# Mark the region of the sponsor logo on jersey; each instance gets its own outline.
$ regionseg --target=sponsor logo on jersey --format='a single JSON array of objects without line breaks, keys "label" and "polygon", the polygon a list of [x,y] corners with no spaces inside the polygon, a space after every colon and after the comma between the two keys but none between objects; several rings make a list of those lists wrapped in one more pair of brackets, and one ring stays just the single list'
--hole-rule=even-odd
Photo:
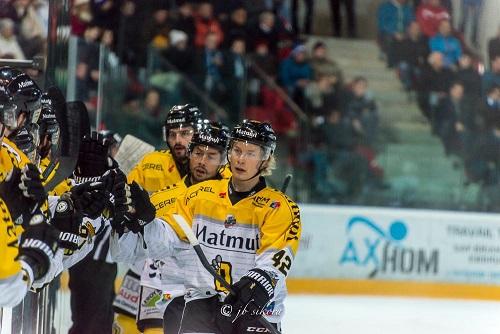
[{"label": "sponsor logo on jersey", "polygon": [[273,201],[270,205],[271,208],[276,209],[280,207],[281,205],[282,204],[278,201]]},{"label": "sponsor logo on jersey", "polygon": [[212,187],[200,186],[198,189],[190,193],[186,196],[186,201],[185,199],[186,204],[188,203],[190,199],[194,198],[198,195],[200,191],[202,192],[211,193],[215,194]]},{"label": "sponsor logo on jersey", "polygon": [[176,197],[174,197],[165,200],[161,202],[156,204],[155,207],[156,209],[160,209],[171,205],[175,203],[176,199]]},{"label": "sponsor logo on jersey", "polygon": [[198,224],[196,226],[196,235],[201,244],[215,248],[222,249],[234,250],[239,251],[250,253],[254,253],[260,246],[260,236],[257,230],[254,237],[246,237],[239,235],[233,235],[226,233],[228,231],[224,229],[217,233],[215,232],[209,232],[206,225],[202,227]]},{"label": "sponsor logo on jersey", "polygon": [[224,226],[225,228],[229,228],[236,225],[236,220],[234,216],[230,214],[228,214],[224,222]]},{"label": "sponsor logo on jersey", "polygon": [[270,200],[270,198],[259,196],[254,196],[253,199],[252,204],[257,207],[261,208],[265,206]]},{"label": "sponsor logo on jersey", "polygon": [[294,240],[298,240],[298,233],[300,229],[300,213],[298,205],[291,202],[290,201],[293,216],[291,224],[288,231],[287,238],[286,240],[289,241]]},{"label": "sponsor logo on jersey", "polygon": [[220,192],[218,196],[220,197],[218,198],[225,198],[227,193],[226,192],[222,192],[221,193]]},{"label": "sponsor logo on jersey", "polygon": [[168,172],[170,173],[174,170],[175,166],[176,165],[171,165],[170,167],[169,165]]},{"label": "sponsor logo on jersey", "polygon": [[159,302],[162,298],[162,293],[158,290],[154,290],[156,291],[151,292],[149,296],[147,296],[142,305],[146,307],[156,307],[156,303]]},{"label": "sponsor logo on jersey", "polygon": [[142,167],[143,170],[149,170],[151,169],[156,170],[163,171],[163,166],[160,164],[148,163],[144,163]]}]

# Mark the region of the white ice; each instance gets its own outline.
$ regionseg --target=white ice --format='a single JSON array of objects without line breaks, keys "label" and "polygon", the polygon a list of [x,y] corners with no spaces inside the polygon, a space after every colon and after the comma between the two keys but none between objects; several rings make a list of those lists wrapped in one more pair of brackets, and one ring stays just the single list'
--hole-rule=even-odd
[{"label": "white ice", "polygon": [[287,311],[284,318],[282,333],[287,334],[377,334],[495,334],[500,333],[500,302],[459,300],[445,300],[418,298],[338,296],[325,296],[293,295],[289,297],[286,303]]}]

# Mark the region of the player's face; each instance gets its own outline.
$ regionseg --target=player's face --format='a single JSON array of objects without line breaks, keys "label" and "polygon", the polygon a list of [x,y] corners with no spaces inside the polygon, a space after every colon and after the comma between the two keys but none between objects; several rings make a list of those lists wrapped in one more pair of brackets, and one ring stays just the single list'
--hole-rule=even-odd
[{"label": "player's face", "polygon": [[234,141],[229,151],[228,156],[231,168],[232,175],[234,179],[247,180],[256,174],[261,166],[263,159],[264,161],[263,151],[261,147],[257,145],[245,142],[238,141]]},{"label": "player's face", "polygon": [[217,150],[213,148],[208,146],[199,145],[194,147],[192,152],[191,152],[189,161],[190,169],[191,174],[195,182],[201,182],[215,177],[220,166],[221,165],[222,157],[221,153]]},{"label": "player's face", "polygon": [[171,149],[172,153],[176,159],[183,159],[187,157],[187,148],[193,136],[194,130],[191,126],[185,127],[181,127],[174,129],[170,129],[168,133],[168,139],[167,137],[168,144]]}]

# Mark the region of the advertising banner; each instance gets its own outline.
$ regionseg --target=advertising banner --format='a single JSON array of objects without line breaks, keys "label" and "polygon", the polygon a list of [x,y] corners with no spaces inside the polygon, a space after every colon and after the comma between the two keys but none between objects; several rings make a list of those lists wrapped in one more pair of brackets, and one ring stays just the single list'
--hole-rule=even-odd
[{"label": "advertising banner", "polygon": [[489,214],[439,211],[358,207],[307,205],[301,205],[302,232],[300,248],[291,272],[291,278],[417,281],[421,282],[470,283],[500,285],[500,215]]}]

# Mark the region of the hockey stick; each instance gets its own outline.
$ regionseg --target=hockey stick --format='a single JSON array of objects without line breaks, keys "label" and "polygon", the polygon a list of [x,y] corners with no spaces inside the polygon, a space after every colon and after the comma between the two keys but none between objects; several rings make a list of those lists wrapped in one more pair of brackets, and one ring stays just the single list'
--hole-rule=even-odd
[{"label": "hockey stick", "polygon": [[[84,104],[80,101],[70,102],[66,103],[60,90],[56,87],[50,87],[48,93],[55,105],[56,116],[60,129],[60,138],[58,147],[58,151],[47,167],[42,176],[45,181],[44,188],[49,191],[70,176],[76,166],[81,138],[85,132],[90,132],[90,123],[88,117],[88,112]],[[57,167],[56,171],[52,178],[48,179],[52,172]]]},{"label": "hockey stick", "polygon": [[[199,242],[190,226],[182,216],[177,214],[172,214],[176,222],[185,234],[196,253],[203,266],[223,287],[227,289],[230,293],[235,294],[235,292],[231,285],[211,266],[206,257],[199,243]],[[273,334],[281,334],[275,327],[262,316],[261,315],[258,319],[261,324]]]},{"label": "hockey stick", "polygon": [[282,186],[280,190],[282,193],[286,193],[287,187],[288,189],[289,184],[293,177],[293,175],[291,174],[287,174],[283,182]]}]

